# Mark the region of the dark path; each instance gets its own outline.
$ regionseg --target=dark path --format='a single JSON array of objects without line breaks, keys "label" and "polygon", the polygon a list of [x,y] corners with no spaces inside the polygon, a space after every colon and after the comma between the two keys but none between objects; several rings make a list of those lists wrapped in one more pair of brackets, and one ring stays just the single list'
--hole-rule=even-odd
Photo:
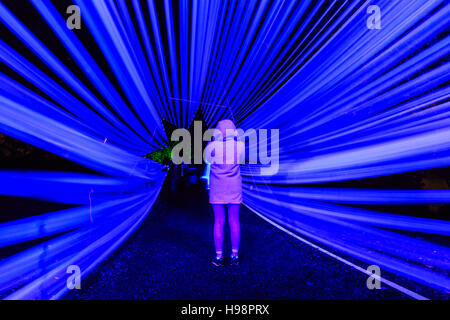
[{"label": "dark path", "polygon": [[[244,207],[241,212],[242,235],[241,254],[243,260],[241,266],[236,268],[228,267],[217,269],[209,262],[214,254],[212,238],[212,227],[213,217],[204,192],[187,193],[176,203],[169,200],[170,194],[165,193],[158,200],[149,216],[133,235],[117,250],[82,281],[81,290],[73,290],[66,295],[64,299],[409,299],[409,297],[389,287],[381,290],[369,290],[366,286],[367,276],[304,244],[267,223]],[[229,252],[229,246],[225,245],[225,252]]]}]

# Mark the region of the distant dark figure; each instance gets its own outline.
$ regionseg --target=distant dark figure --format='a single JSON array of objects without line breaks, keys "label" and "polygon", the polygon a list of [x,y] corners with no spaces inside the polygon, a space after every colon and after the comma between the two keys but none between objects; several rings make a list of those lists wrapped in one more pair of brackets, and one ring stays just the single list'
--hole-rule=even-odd
[{"label": "distant dark figure", "polygon": [[178,173],[178,166],[173,163],[174,162],[169,159],[166,159],[163,164],[168,168],[168,172],[170,184],[170,188],[171,192],[175,192],[177,189]]}]

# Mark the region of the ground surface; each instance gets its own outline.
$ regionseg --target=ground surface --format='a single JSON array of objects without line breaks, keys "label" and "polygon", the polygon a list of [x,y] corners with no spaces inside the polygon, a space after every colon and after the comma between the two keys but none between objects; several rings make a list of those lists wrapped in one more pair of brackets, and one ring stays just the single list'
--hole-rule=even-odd
[{"label": "ground surface", "polygon": [[[158,199],[146,220],[124,244],[94,270],[87,278],[83,279],[81,290],[73,290],[66,295],[64,299],[409,299],[409,297],[385,285],[382,290],[368,290],[366,286],[367,276],[301,242],[270,225],[245,208],[241,209],[242,240],[241,245],[242,264],[235,268],[228,266],[217,270],[210,262],[214,254],[212,238],[212,213],[204,194],[191,193],[180,194],[176,203],[167,193]],[[229,246],[225,245],[225,250],[229,250]]]}]

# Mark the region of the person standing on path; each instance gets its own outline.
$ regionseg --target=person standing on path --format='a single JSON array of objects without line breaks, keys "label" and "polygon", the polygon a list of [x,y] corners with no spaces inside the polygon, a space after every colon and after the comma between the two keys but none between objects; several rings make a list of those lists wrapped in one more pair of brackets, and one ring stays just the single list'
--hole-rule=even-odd
[{"label": "person standing on path", "polygon": [[234,123],[230,120],[226,119],[218,122],[213,135],[215,140],[210,142],[205,149],[205,161],[210,164],[210,178],[209,201],[212,206],[214,214],[214,226],[213,231],[216,256],[212,263],[218,267],[224,265],[223,251],[224,229],[226,218],[226,209],[228,209],[228,219],[230,230],[230,234],[232,251],[230,260],[230,264],[234,266],[239,265],[239,252],[240,232],[239,211],[242,200],[242,180],[240,172],[240,163],[242,163],[245,155],[245,143],[237,140],[237,131]]}]

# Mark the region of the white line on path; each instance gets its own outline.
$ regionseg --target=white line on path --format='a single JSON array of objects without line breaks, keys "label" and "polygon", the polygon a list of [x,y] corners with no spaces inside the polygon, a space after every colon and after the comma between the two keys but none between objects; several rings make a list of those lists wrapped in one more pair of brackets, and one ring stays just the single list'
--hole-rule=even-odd
[{"label": "white line on path", "polygon": [[338,260],[349,266],[370,276],[395,289],[415,299],[420,300],[429,300],[429,299],[397,284],[384,278],[378,276],[351,262],[327,250],[322,248],[311,242],[307,240],[288,230],[264,216],[259,213],[252,208],[245,206],[257,215],[264,220],[279,229],[294,237],[299,240],[308,245]]}]

